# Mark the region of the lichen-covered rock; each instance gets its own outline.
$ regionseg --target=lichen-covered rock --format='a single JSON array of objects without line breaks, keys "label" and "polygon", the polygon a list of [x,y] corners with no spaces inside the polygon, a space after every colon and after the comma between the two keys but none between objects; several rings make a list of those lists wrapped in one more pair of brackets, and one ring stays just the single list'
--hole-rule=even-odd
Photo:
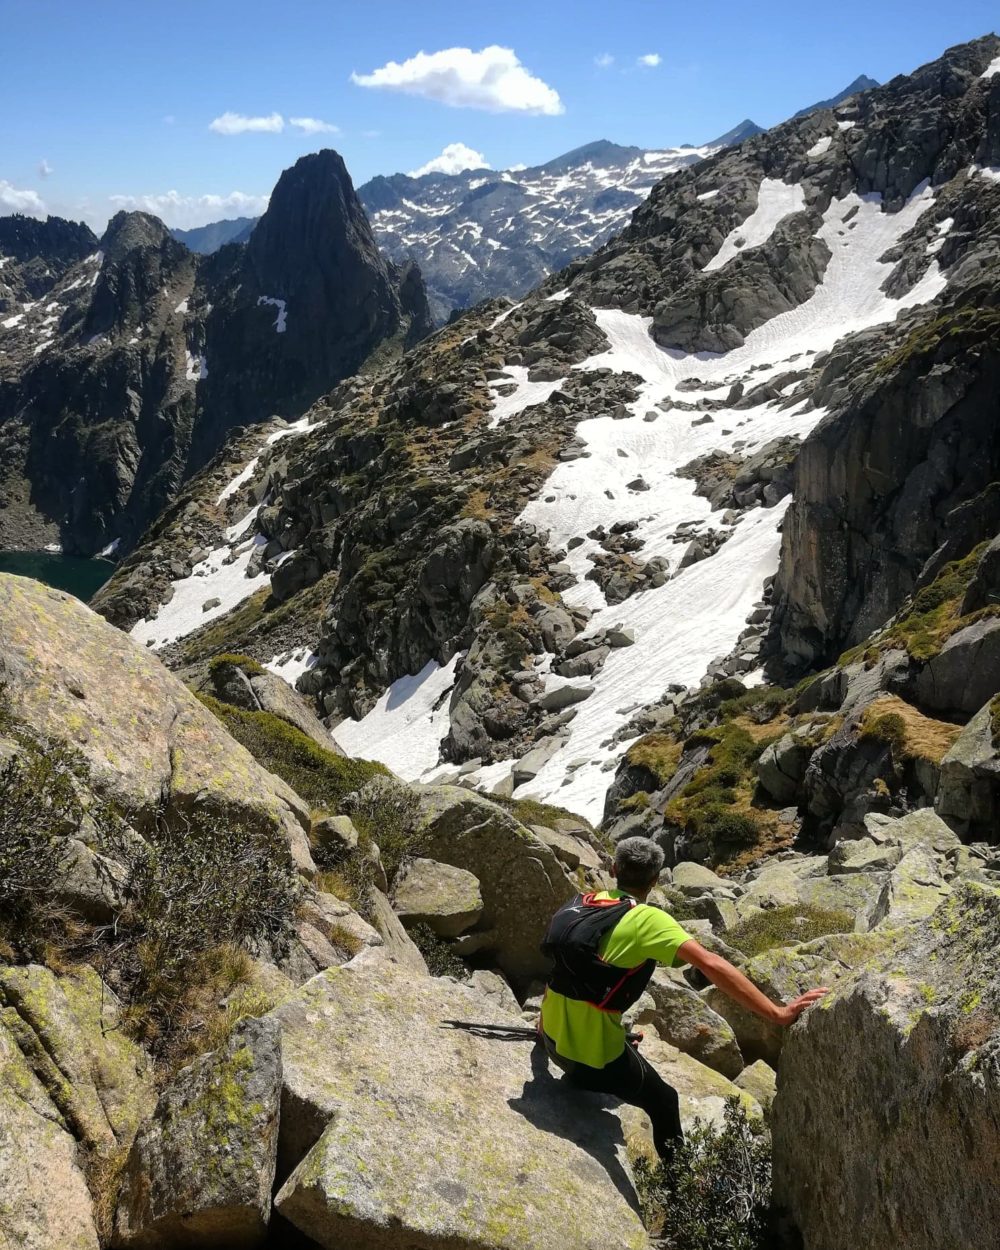
[{"label": "lichen-covered rock", "polygon": [[579,1250],[639,1250],[648,1245],[616,1144],[622,1140],[617,1120],[591,1096],[565,1088],[549,1074],[542,1050],[527,1044],[499,1044],[439,1027],[448,1018],[523,1024],[469,987],[441,979],[418,980],[368,954],[316,977],[272,1014],[281,1027],[284,1064],[279,1180],[291,1169],[275,1199],[280,1214],[322,1247],[364,1246],[377,1250],[546,1250],[560,1244]]},{"label": "lichen-covered rock", "polygon": [[144,1250],[182,1246],[233,1250],[260,1245],[266,1236],[275,1170],[282,1071],[280,1029],[272,1018],[246,1020],[220,1050],[202,1057],[178,1073],[164,1089],[151,1119],[143,1126],[130,1152],[116,1218],[114,1246]]},{"label": "lichen-covered rock", "polygon": [[0,966],[0,1019],[57,1109],[61,1120],[81,1144],[100,1153],[130,1143],[141,1120],[151,1111],[154,1102],[153,1073],[144,1053],[122,1033],[117,1001],[92,968],[84,966],[59,978],[44,966]]},{"label": "lichen-covered rock", "polygon": [[424,853],[431,858],[466,870],[479,880],[484,906],[478,926],[496,930],[495,960],[501,969],[516,982],[546,976],[550,967],[539,947],[552,914],[577,891],[578,885],[553,850],[503,808],[461,787],[421,787],[419,832]]},{"label": "lichen-covered rock", "polygon": [[730,1079],[735,1078],[745,1065],[731,1026],[685,983],[676,979],[665,969],[658,969],[647,987],[653,1006],[640,1013],[636,1021],[640,1026],[651,1024],[663,1040]]},{"label": "lichen-covered rock", "polygon": [[968,723],[955,743],[942,760],[939,786],[935,802],[935,811],[970,838],[983,837],[994,841],[1000,809],[1000,753],[993,741],[991,705],[987,703]]},{"label": "lichen-covered rock", "polygon": [[772,1112],[775,1198],[789,1212],[810,1250],[842,1250],[846,1246],[889,1246],[920,1250],[994,1245],[1000,1217],[1000,1192],[996,1184],[996,1160],[1000,1155],[1000,891],[976,884],[963,884],[930,918],[902,927],[877,955],[792,1030],[782,1058],[778,1096]]},{"label": "lichen-covered rock", "polygon": [[395,884],[393,905],[405,925],[425,923],[440,937],[456,937],[474,925],[482,913],[483,904],[478,880],[469,871],[429,859],[415,858],[407,863]]},{"label": "lichen-covered rock", "polygon": [[0,1013],[0,1246],[28,1250],[99,1250],[90,1194],[81,1170],[78,1146],[5,1023],[4,1013]]},{"label": "lichen-covered rock", "polygon": [[170,814],[183,815],[197,809],[253,824],[264,822],[283,828],[299,867],[313,869],[306,838],[309,811],[288,785],[265,770],[228,735],[217,719],[158,661],[74,597],[24,578],[0,573],[0,673],[15,712],[37,732],[65,740],[84,755],[98,790],[113,798],[138,821],[164,806]]},{"label": "lichen-covered rock", "polygon": [[929,917],[951,892],[950,886],[945,883],[938,863],[932,851],[922,846],[914,846],[903,857],[890,874],[871,917],[872,927],[881,924],[893,926]]},{"label": "lichen-covered rock", "polygon": [[764,1112],[765,1116],[768,1116],[776,1095],[777,1078],[775,1070],[762,1060],[758,1060],[742,1070],[734,1079],[734,1084],[757,1100]]}]

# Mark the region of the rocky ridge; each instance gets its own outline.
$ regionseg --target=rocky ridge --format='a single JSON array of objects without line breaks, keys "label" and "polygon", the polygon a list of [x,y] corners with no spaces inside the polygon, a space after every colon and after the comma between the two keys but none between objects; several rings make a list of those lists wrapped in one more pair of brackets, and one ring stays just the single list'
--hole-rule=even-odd
[{"label": "rocky ridge", "polygon": [[59,541],[68,551],[90,554],[116,543],[128,547],[173,497],[184,480],[205,463],[233,429],[278,415],[296,416],[332,384],[360,369],[375,352],[397,353],[430,326],[419,275],[382,258],[338,154],[328,151],[303,158],[282,176],[250,242],[198,259],[149,214],[118,213],[98,245],[86,228],[52,220],[44,226],[14,217],[0,232],[5,315],[0,323],[0,543],[27,546]]},{"label": "rocky ridge", "polygon": [[[892,414],[907,410],[909,390],[924,389],[929,356],[907,349],[943,318],[957,318],[966,336],[942,335],[948,350],[968,351],[977,377],[987,366],[988,314],[968,325],[969,309],[987,304],[996,260],[994,39],[989,36],[886,86],[783,125],[660,182],[626,231],[587,260],[575,262],[514,308],[482,305],[389,369],[331,392],[276,452],[234,463],[228,486],[217,464],[196,490],[225,496],[208,556],[196,561],[184,532],[134,556],[99,600],[115,621],[180,663],[203,663],[220,640],[297,681],[347,750],[379,756],[409,778],[430,777],[447,762],[471,785],[555,800],[599,818],[609,777],[624,753],[633,716],[670,685],[693,689],[705,674],[752,673],[765,660],[795,664],[796,578],[814,595],[818,574],[794,563],[811,560],[808,484],[795,502],[797,474],[813,474],[831,429],[868,430],[870,394],[892,396]],[[932,368],[933,406],[940,411],[967,385],[964,365],[949,377]],[[951,467],[953,508],[977,480],[961,458]],[[898,610],[913,583],[897,582],[875,614]],[[762,586],[775,572],[783,541],[782,571],[762,608]],[[861,508],[864,492],[838,494],[842,507]],[[914,433],[912,459],[920,464],[927,438]],[[163,575],[173,557],[190,576]],[[302,628],[270,628],[292,616]],[[843,564],[828,559],[827,584]],[[193,632],[202,610],[211,627]],[[851,452],[852,473],[867,462]]]}]

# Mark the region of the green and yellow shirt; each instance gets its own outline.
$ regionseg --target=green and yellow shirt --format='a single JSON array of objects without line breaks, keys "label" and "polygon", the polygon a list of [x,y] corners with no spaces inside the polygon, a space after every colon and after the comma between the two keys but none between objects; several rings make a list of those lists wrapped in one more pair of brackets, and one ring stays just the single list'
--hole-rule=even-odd
[{"label": "green and yellow shirt", "polygon": [[[626,1031],[619,1012],[603,1010],[590,1003],[568,998],[547,987],[542,1006],[542,1029],[555,1045],[557,1054],[565,1059],[596,1068],[603,1068],[623,1054],[626,1043]],[[636,967],[651,959],[667,966],[678,964],[677,951],[690,937],[671,916],[659,908],[637,903],[602,939],[598,951],[604,961],[623,970]],[[595,894],[597,900],[618,899],[628,896],[625,891],[614,890]]]}]

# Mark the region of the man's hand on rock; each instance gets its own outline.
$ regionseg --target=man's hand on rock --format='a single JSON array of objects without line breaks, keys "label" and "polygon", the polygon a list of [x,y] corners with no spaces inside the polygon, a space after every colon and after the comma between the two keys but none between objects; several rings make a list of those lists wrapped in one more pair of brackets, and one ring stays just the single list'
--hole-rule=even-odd
[{"label": "man's hand on rock", "polygon": [[788,1004],[778,1009],[777,1022],[783,1026],[788,1027],[796,1021],[800,1015],[829,992],[828,987],[819,987],[808,991]]}]

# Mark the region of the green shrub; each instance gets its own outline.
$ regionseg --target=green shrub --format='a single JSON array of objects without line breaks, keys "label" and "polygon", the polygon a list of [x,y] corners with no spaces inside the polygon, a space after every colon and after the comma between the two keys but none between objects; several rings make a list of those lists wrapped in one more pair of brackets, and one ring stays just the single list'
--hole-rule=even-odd
[{"label": "green shrub", "polygon": [[390,776],[388,770],[380,763],[342,756],[324,748],[302,731],[271,713],[241,709],[224,703],[209,695],[201,694],[199,698],[217,717],[232,735],[266,768],[280,777],[314,807],[338,812],[344,797],[360,788],[374,776]]},{"label": "green shrub", "polygon": [[730,806],[714,806],[705,810],[701,816],[696,831],[705,835],[716,849],[720,849],[723,845],[750,846],[755,844],[761,831],[760,821],[752,811],[742,811]]},{"label": "green shrub", "polygon": [[260,663],[251,657],[240,653],[230,653],[226,652],[215,656],[209,661],[209,671],[213,673],[222,666],[232,665],[239,668],[248,676],[261,675],[266,671]]},{"label": "green shrub", "polygon": [[905,753],[907,738],[907,727],[901,715],[894,713],[889,713],[866,718],[859,735],[859,740],[878,743],[890,747],[896,759],[901,760]]},{"label": "green shrub", "polygon": [[635,1164],[636,1184],[648,1228],[672,1250],[770,1250],[771,1159],[769,1135],[759,1122],[749,1117],[737,1097],[727,1100],[722,1129],[697,1121],[669,1164],[653,1164],[641,1157]]},{"label": "green shrub", "polygon": [[852,932],[854,928],[854,917],[849,912],[839,909],[829,909],[803,904],[794,904],[765,911],[745,919],[726,931],[726,943],[752,957],[774,948],[805,942],[830,934]]},{"label": "green shrub", "polygon": [[424,922],[408,928],[407,932],[423,956],[431,976],[450,976],[460,980],[468,980],[469,969],[450,944],[439,936]]},{"label": "green shrub", "polygon": [[288,953],[299,895],[299,882],[284,835],[276,826],[242,827],[217,816],[205,815],[182,822],[158,818],[142,840],[121,824],[104,828],[101,848],[124,866],[125,874],[121,885],[124,907],[115,924],[114,939],[105,952],[103,971],[125,1003],[130,1030],[161,1058],[175,1058],[191,1051],[192,1037],[218,1010],[218,999],[248,979],[251,968],[249,953],[262,953],[279,960]]}]

